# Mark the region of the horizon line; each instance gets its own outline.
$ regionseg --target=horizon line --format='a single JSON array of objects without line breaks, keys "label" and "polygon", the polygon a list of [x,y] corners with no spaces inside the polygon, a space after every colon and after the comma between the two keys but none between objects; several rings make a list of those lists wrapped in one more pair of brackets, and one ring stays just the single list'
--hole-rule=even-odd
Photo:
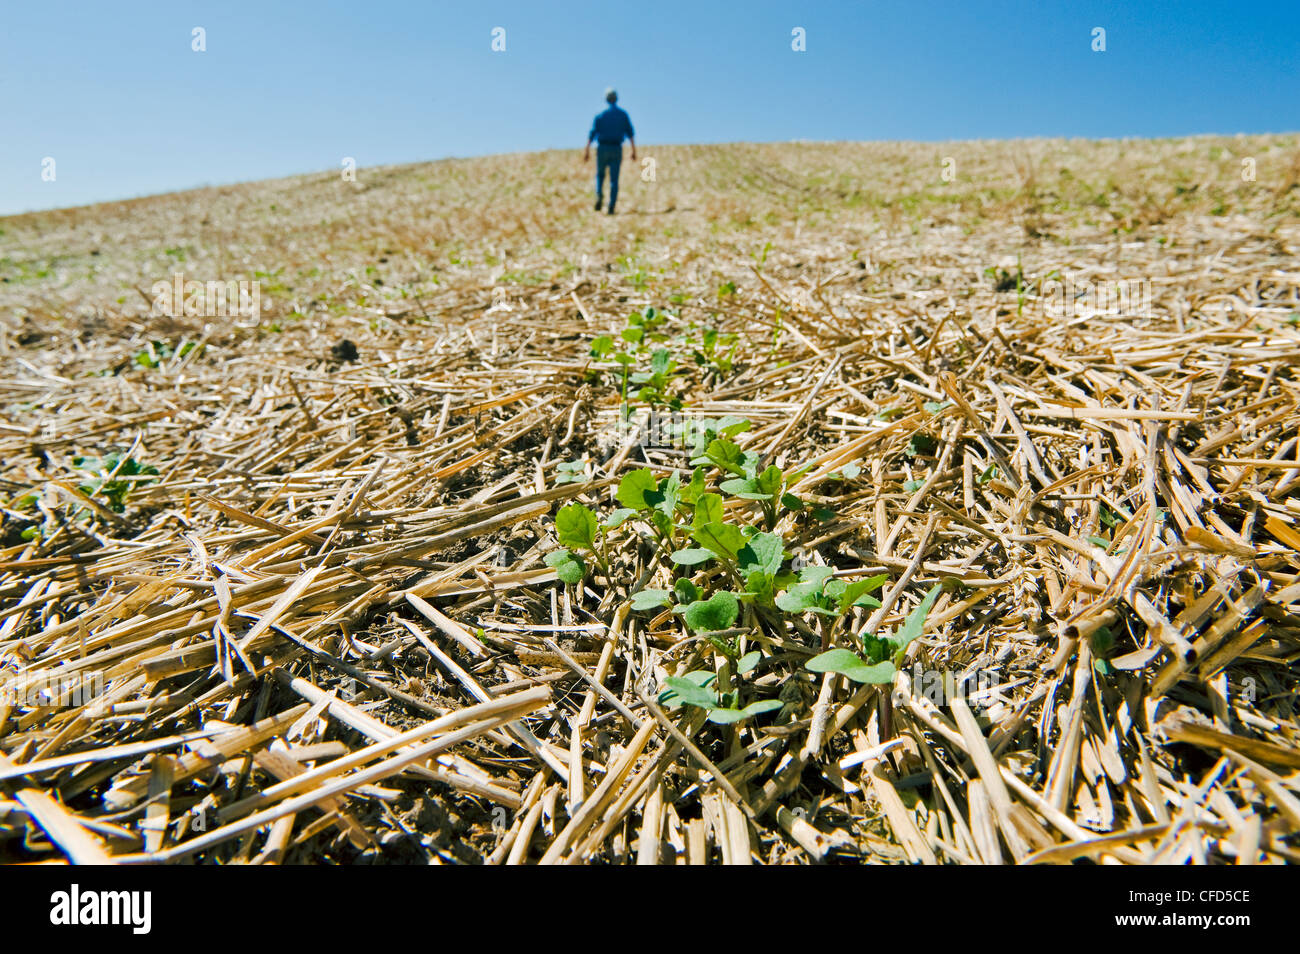
[{"label": "horizon line", "polygon": [[[1200,132],[1177,135],[1151,136],[1106,136],[1100,137],[1052,135],[949,139],[816,139],[750,140],[707,142],[663,142],[638,145],[638,149],[671,148],[800,145],[830,146],[835,145],[914,145],[1067,142],[1107,143],[1114,142],[1150,142],[1218,138],[1277,137],[1300,135],[1300,129],[1292,130],[1256,132]],[[108,205],[119,205],[198,192],[280,182],[338,173],[338,169],[313,169],[252,179],[196,184],[168,190],[129,195],[64,206],[45,206],[0,213],[0,222],[28,216],[93,209]],[[444,156],[368,165],[356,165],[356,170],[388,170],[449,162],[482,160],[582,150],[581,146],[552,146],[540,149]]]}]

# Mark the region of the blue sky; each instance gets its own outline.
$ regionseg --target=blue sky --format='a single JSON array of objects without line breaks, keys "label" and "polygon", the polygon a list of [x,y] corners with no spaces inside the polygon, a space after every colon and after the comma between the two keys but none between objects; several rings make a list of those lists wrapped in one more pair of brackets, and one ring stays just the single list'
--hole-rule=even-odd
[{"label": "blue sky", "polygon": [[[1300,2],[950,2],[707,3],[664,0],[577,3],[517,2],[256,2],[22,2],[11,0],[0,23],[0,214],[329,169],[351,155],[360,166],[581,145],[605,86],[615,84],[645,144],[787,140],[942,140],[1039,136],[1105,137],[1294,131],[1300,127]],[[1106,52],[1092,52],[1092,29],[1106,29]],[[791,50],[792,28],[806,30],[806,52]],[[193,27],[206,30],[206,52],[191,50]],[[506,51],[492,52],[492,29],[505,28]],[[43,158],[55,158],[55,182],[41,181]]]}]

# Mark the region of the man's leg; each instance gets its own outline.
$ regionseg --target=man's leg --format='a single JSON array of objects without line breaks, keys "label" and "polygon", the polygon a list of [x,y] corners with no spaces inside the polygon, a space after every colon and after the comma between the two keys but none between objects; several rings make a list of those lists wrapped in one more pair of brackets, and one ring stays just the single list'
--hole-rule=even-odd
[{"label": "man's leg", "polygon": [[596,157],[596,165],[595,210],[600,211],[602,204],[603,181],[605,172],[606,161],[602,151],[598,146]]},{"label": "man's leg", "polygon": [[618,154],[611,158],[609,165],[610,173],[610,196],[608,210],[608,214],[613,214],[618,195],[619,177],[621,162],[621,147]]}]

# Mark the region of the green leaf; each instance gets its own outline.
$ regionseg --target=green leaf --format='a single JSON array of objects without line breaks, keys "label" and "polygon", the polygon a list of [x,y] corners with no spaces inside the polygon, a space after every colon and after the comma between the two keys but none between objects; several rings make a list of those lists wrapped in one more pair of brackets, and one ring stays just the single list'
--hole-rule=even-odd
[{"label": "green leaf", "polygon": [[796,613],[804,612],[821,608],[821,594],[822,584],[817,582],[801,582],[789,588],[775,599],[776,606],[787,612]]},{"label": "green leaf", "polygon": [[788,612],[811,612],[820,613],[824,616],[835,616],[838,614],[829,607],[827,593],[839,593],[846,588],[846,583],[831,579],[832,568],[812,566],[800,570],[800,581],[776,598],[776,606]]},{"label": "green leaf", "polygon": [[892,662],[887,661],[873,665],[868,665],[855,653],[847,649],[837,648],[818,655],[805,664],[808,669],[815,672],[835,672],[859,684],[886,684],[891,682],[896,671]]},{"label": "green leaf", "polygon": [[897,670],[892,661],[884,661],[873,665],[866,665],[844,672],[844,676],[854,682],[861,684],[886,685],[891,684]]},{"label": "green leaf", "polygon": [[[689,678],[670,676],[665,679],[664,683],[681,703],[689,704],[702,708],[711,709],[717,706],[718,701],[716,692],[698,684]],[[715,675],[708,672],[709,677]]]},{"label": "green leaf", "polygon": [[834,571],[831,567],[813,564],[805,566],[800,570],[799,575],[800,581],[804,583],[813,583],[820,587],[833,576]]},{"label": "green leaf", "polygon": [[751,429],[751,422],[747,419],[731,416],[727,416],[722,419],[717,430],[718,437],[728,438]]},{"label": "green leaf", "polygon": [[645,589],[632,595],[631,608],[637,611],[643,611],[668,606],[670,601],[670,594],[667,590],[653,589]]},{"label": "green leaf", "polygon": [[692,529],[692,538],[718,556],[728,560],[735,560],[739,550],[745,545],[745,539],[739,528],[726,523],[713,522]]},{"label": "green leaf", "polygon": [[681,486],[680,479],[674,474],[659,485],[658,489],[645,491],[642,498],[653,508],[670,517],[674,514],[679,496]]},{"label": "green leaf", "polygon": [[727,494],[745,499],[765,499],[766,495],[759,492],[756,481],[746,478],[731,478],[720,483],[719,487]]},{"label": "green leaf", "polygon": [[905,649],[911,641],[920,636],[924,626],[926,616],[943,589],[944,584],[940,583],[931,588],[922,601],[909,615],[901,628],[890,640],[896,652]]},{"label": "green leaf", "polygon": [[684,618],[688,627],[695,632],[709,632],[723,630],[732,627],[738,617],[739,605],[735,595],[727,591],[718,591],[710,599],[693,602],[687,607]]},{"label": "green leaf", "polygon": [[724,513],[722,496],[712,493],[705,493],[700,496],[696,503],[692,526],[699,527],[714,523],[722,523]]},{"label": "green leaf", "polygon": [[650,470],[643,468],[625,475],[620,482],[616,497],[624,506],[639,512],[651,508],[652,504],[646,500],[646,493],[658,490],[658,483]]},{"label": "green leaf", "polygon": [[695,505],[704,493],[706,484],[705,479],[705,469],[701,466],[693,470],[691,481],[683,487],[680,493],[681,502],[688,505]]},{"label": "green leaf", "polygon": [[842,672],[846,670],[863,666],[863,661],[860,656],[850,650],[842,648],[834,648],[818,655],[806,663],[806,668],[814,672]]},{"label": "green leaf", "polygon": [[602,335],[593,340],[590,347],[590,354],[594,357],[601,357],[609,353],[613,347],[613,337],[606,335]]},{"label": "green leaf", "polygon": [[689,579],[684,577],[675,581],[674,590],[678,602],[682,603],[689,604],[698,600],[702,597],[702,589]]},{"label": "green leaf", "polygon": [[705,451],[704,458],[720,469],[736,474],[743,477],[747,475],[743,465],[745,456],[742,450],[735,444],[729,440],[718,438],[710,442]]},{"label": "green leaf", "polygon": [[683,678],[698,686],[709,687],[716,681],[717,674],[713,671],[708,669],[701,669],[688,672],[678,678]]},{"label": "green leaf", "polygon": [[756,479],[756,485],[759,492],[774,498],[779,495],[784,484],[784,475],[780,468],[774,465],[769,465]]},{"label": "green leaf", "polygon": [[707,717],[707,721],[717,724],[733,724],[741,721],[747,718],[746,713],[741,710],[733,708],[724,708],[716,707],[710,709]]},{"label": "green leaf", "polygon": [[1089,640],[1094,656],[1103,657],[1112,651],[1117,643],[1111,630],[1105,626],[1101,626],[1090,635]]},{"label": "green leaf", "polygon": [[1113,512],[1109,507],[1102,505],[1099,511],[1099,515],[1101,522],[1112,529],[1121,525],[1126,518],[1122,517],[1120,513]]},{"label": "green leaf", "polygon": [[754,669],[761,660],[762,656],[761,651],[755,650],[741,657],[737,663],[737,673],[740,675],[745,675]]},{"label": "green leaf", "polygon": [[776,586],[775,581],[772,575],[759,570],[745,574],[746,592],[752,594],[762,605],[769,605],[774,601]]},{"label": "green leaf", "polygon": [[714,553],[710,550],[702,548],[685,548],[673,552],[670,558],[675,564],[693,566],[715,558]]},{"label": "green leaf", "polygon": [[[130,481],[119,478],[138,476],[157,475],[159,470],[151,465],[142,465],[133,458],[124,456],[121,452],[113,451],[101,457],[79,456],[73,458],[74,466],[86,473],[97,475],[92,479],[79,484],[78,489],[89,496],[103,495],[112,511],[120,513],[125,510],[125,500],[135,484],[151,483],[152,481]],[[109,475],[114,475],[114,479],[108,480]]]},{"label": "green leaf", "polygon": [[555,550],[545,556],[544,562],[556,570],[557,576],[560,581],[567,584],[577,584],[582,580],[586,572],[585,564],[581,559],[567,550]]},{"label": "green leaf", "polygon": [[904,453],[906,457],[914,457],[920,455],[931,455],[935,450],[937,445],[935,439],[930,435],[922,432],[918,432],[913,434]]},{"label": "green leaf", "polygon": [[748,718],[763,713],[780,709],[783,704],[779,699],[769,699],[756,701],[746,706],[741,710]]},{"label": "green leaf", "polygon": [[[867,594],[883,585],[889,578],[886,573],[846,584],[843,589],[832,598],[836,599],[840,613],[845,615],[852,606],[862,606],[879,607],[881,602]],[[828,585],[826,592],[826,596],[832,596]]]},{"label": "green leaf", "polygon": [[601,524],[602,528],[609,530],[614,529],[620,526],[632,517],[636,515],[636,511],[630,508],[618,508],[611,513],[606,521]]},{"label": "green leaf", "polygon": [[773,577],[779,572],[786,555],[781,537],[775,534],[760,532],[750,537],[748,541],[737,553],[738,566],[742,573],[749,573],[759,571]]},{"label": "green leaf", "polygon": [[582,460],[557,463],[555,480],[556,484],[575,483],[585,481],[585,465]]},{"label": "green leaf", "polygon": [[556,528],[559,541],[564,547],[593,550],[597,529],[597,518],[590,509],[579,503],[573,503],[561,509],[556,516]]}]

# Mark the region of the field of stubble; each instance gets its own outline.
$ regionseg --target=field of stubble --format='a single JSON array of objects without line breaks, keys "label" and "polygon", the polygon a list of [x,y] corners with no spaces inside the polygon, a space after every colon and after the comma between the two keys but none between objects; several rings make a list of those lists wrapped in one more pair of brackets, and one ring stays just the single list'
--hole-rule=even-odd
[{"label": "field of stubble", "polygon": [[[143,863],[1285,863],[1300,857],[1300,375],[1300,139],[1278,136],[1153,141],[758,145],[643,148],[650,164],[626,162],[618,215],[596,215],[576,150],[329,173],[0,219],[0,861]],[[159,308],[157,288],[180,281],[256,283],[257,310]]]}]

